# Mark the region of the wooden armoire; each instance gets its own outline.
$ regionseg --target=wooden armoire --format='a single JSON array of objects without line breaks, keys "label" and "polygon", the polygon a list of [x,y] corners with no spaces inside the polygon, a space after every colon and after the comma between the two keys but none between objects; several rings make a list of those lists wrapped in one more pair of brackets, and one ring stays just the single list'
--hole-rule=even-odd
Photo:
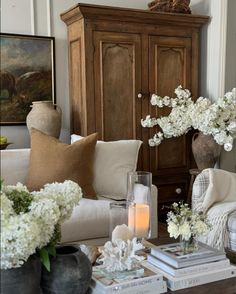
[{"label": "wooden armoire", "polygon": [[186,199],[189,181],[189,170],[193,164],[191,153],[191,135],[166,140],[158,147],[148,147],[148,140],[156,130],[152,129],[142,128],[140,122],[148,114],[158,116],[168,113],[169,109],[158,109],[151,106],[150,101],[150,94],[156,93],[162,96],[167,95],[174,97],[174,90],[179,84],[191,90],[193,97],[197,97],[198,91],[199,33],[201,26],[209,20],[207,16],[151,12],[147,10],[138,10],[83,4],[79,4],[61,14],[62,20],[67,24],[68,30],[69,69],[71,117],[71,132],[85,136],[94,132],[98,132],[101,139],[106,141],[137,138],[143,141],[139,159],[139,170],[151,171],[153,175],[153,182],[158,188],[159,215],[162,213],[161,207],[182,199]]}]

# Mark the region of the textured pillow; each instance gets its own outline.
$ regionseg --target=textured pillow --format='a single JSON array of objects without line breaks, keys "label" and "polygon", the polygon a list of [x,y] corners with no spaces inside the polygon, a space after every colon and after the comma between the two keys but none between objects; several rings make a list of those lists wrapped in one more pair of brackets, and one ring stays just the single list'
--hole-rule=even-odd
[{"label": "textured pillow", "polygon": [[31,129],[31,148],[29,168],[27,183],[27,186],[30,191],[41,189],[46,183],[58,182],[62,182],[65,180],[72,180],[78,183],[82,189],[85,198],[96,198],[96,194],[92,186],[93,180],[93,175],[94,155],[97,138],[97,134],[93,134],[71,145],[68,145],[60,142],[59,140],[49,136],[35,129]]},{"label": "textured pillow", "polygon": [[[97,194],[97,195],[117,200],[125,199],[127,195],[127,176],[128,172],[137,170],[136,169],[138,157],[139,149],[143,141],[137,140],[121,140],[119,141],[114,141],[108,142],[98,141],[95,150],[94,173],[94,179],[93,186]],[[71,143],[75,142],[82,139],[83,137],[73,134],[71,137]]]}]

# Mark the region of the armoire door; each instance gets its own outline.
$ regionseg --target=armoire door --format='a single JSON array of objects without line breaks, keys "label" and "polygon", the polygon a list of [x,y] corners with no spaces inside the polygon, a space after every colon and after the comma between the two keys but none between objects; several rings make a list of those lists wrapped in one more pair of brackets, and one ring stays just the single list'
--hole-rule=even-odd
[{"label": "armoire door", "polygon": [[94,74],[95,100],[96,130],[99,134],[101,139],[106,141],[115,140],[141,138],[141,127],[140,123],[141,117],[141,101],[136,97],[141,87],[141,38],[139,34],[134,34],[110,32],[94,31],[93,35],[94,49]]},{"label": "armoire door", "polygon": [[[191,89],[191,38],[181,37],[155,36],[149,36],[149,83],[150,93],[155,93],[161,96],[167,95],[173,97],[177,97],[174,93],[175,88],[180,85],[189,89]],[[182,136],[177,138],[166,139],[160,144],[158,148],[150,148],[150,169],[154,175],[169,173],[187,172],[189,167],[189,148],[186,136]],[[170,108],[157,108],[150,105],[150,112],[152,116],[159,117],[163,115],[167,115],[170,111]],[[152,128],[150,131],[150,136],[153,136],[156,130]]]}]

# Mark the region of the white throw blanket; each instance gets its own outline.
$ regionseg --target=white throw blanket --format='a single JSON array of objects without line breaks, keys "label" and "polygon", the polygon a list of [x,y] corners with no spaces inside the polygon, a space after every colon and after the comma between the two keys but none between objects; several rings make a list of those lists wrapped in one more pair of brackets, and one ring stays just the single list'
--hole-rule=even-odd
[{"label": "white throw blanket", "polygon": [[228,237],[226,228],[227,220],[229,214],[236,210],[236,173],[227,172],[223,170],[217,169],[208,169],[209,175],[209,185],[205,193],[205,196],[202,204],[197,207],[197,210],[202,210],[207,213],[208,218],[212,226],[212,230],[205,236],[201,236],[199,240],[215,248],[222,249],[227,246],[228,242]]}]

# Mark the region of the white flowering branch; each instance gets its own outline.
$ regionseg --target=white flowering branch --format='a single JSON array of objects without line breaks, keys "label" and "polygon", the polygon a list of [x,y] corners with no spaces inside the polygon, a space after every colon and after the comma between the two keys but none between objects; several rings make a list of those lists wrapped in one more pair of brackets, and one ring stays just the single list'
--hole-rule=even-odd
[{"label": "white flowering branch", "polygon": [[220,145],[224,145],[224,149],[227,151],[231,151],[232,149],[234,137],[236,133],[236,88],[232,89],[232,91],[225,94],[223,98],[219,98],[214,104],[207,98],[199,97],[195,102],[191,99],[191,95],[190,91],[179,86],[175,91],[177,98],[172,98],[168,96],[163,97],[153,94],[150,101],[152,105],[161,108],[165,106],[173,109],[168,116],[157,118],[153,118],[149,115],[144,119],[141,120],[142,127],[152,127],[159,126],[163,131],[155,134],[149,141],[149,146],[158,146],[164,138],[178,137],[187,133],[192,128],[200,131],[207,135],[212,135],[215,141]]}]

